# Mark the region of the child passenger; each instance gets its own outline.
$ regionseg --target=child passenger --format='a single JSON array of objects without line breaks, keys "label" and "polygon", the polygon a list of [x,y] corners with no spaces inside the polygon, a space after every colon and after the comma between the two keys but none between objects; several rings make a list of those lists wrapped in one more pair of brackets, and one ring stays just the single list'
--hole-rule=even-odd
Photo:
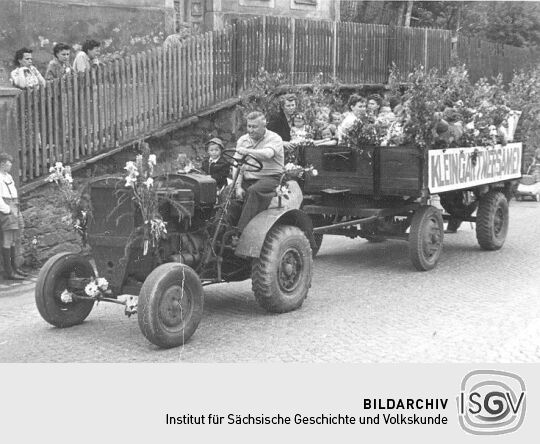
[{"label": "child passenger", "polygon": [[222,140],[218,138],[213,138],[207,142],[207,152],[209,157],[203,160],[201,167],[202,170],[216,180],[217,188],[220,189],[227,185],[227,177],[229,176],[230,164],[225,159],[222,154],[224,147]]},{"label": "child passenger", "polygon": [[322,145],[328,146],[337,145],[337,137],[335,136],[336,132],[336,126],[331,124],[324,128],[321,133],[321,140],[318,140],[313,143],[317,146]]},{"label": "child passenger", "polygon": [[305,116],[300,113],[296,113],[293,117],[293,126],[291,129],[291,142],[295,143],[301,143],[308,139],[309,135],[308,127],[305,122]]}]

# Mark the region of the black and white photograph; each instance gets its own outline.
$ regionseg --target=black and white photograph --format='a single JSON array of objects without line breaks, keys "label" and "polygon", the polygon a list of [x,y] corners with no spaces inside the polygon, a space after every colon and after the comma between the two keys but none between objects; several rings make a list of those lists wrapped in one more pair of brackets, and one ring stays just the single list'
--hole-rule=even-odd
[{"label": "black and white photograph", "polygon": [[539,364],[540,360],[540,2],[295,0],[0,0],[0,363],[390,363],[394,364],[459,363]]}]

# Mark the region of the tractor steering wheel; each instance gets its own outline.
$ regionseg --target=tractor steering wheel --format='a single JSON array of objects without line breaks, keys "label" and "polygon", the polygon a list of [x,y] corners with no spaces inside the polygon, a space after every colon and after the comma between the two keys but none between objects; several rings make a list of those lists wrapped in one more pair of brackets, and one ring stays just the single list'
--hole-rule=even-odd
[{"label": "tractor steering wheel", "polygon": [[226,161],[233,166],[241,166],[246,165],[250,167],[255,171],[260,171],[264,168],[262,162],[253,156],[249,154],[244,155],[239,159],[233,156],[236,154],[236,150],[223,150],[222,154]]}]

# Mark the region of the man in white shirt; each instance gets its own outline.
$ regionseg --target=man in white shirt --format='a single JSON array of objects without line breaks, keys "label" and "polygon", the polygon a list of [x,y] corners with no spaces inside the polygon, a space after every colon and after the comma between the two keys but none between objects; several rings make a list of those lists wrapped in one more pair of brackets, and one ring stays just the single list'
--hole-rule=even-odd
[{"label": "man in white shirt", "polygon": [[244,203],[238,226],[241,232],[252,218],[266,209],[275,195],[275,191],[279,183],[284,170],[284,156],[283,141],[279,135],[267,129],[265,115],[259,112],[252,112],[247,117],[247,133],[239,138],[236,149],[237,156],[249,155],[260,161],[263,167],[261,171],[255,171],[247,165],[242,166],[236,186],[236,194],[238,198],[244,197]]}]

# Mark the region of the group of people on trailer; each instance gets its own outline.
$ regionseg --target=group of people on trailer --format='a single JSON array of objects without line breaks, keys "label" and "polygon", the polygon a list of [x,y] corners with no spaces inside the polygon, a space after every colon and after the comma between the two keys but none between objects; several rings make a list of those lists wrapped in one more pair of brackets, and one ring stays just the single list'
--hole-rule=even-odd
[{"label": "group of people on trailer", "polygon": [[339,143],[343,143],[348,132],[363,116],[370,116],[373,120],[389,125],[395,125],[403,123],[404,108],[397,96],[383,98],[380,94],[374,93],[367,96],[352,93],[347,103],[348,111],[342,113],[339,109],[334,109],[329,106],[320,106],[317,110],[314,124],[310,126],[306,123],[305,115],[298,109],[298,100],[294,94],[288,94],[281,97],[281,105],[279,113],[270,118],[268,128],[280,135],[284,141],[286,147],[291,144],[300,144],[310,140],[314,145],[335,145]]},{"label": "group of people on trailer", "polygon": [[70,45],[61,42],[54,45],[53,50],[53,58],[50,60],[44,77],[33,64],[33,50],[25,47],[19,49],[15,52],[14,61],[15,69],[11,71],[10,80],[12,85],[18,88],[23,89],[32,88],[45,85],[46,81],[59,79],[72,72],[79,73],[83,73],[89,71],[92,67],[99,64],[98,56],[100,55],[100,42],[93,40],[88,40],[83,43],[81,50],[77,52],[72,62],[71,60],[72,48]]},{"label": "group of people on trailer", "polygon": [[[296,97],[292,94],[282,96],[282,105],[278,114],[270,119],[268,128],[279,134],[285,142],[285,146],[310,142],[315,145],[327,145],[346,144],[353,129],[357,130],[368,123],[375,125],[383,135],[380,146],[392,145],[397,146],[403,144],[405,140],[404,131],[411,119],[408,99],[396,92],[388,91],[382,94],[374,93],[364,96],[355,93],[350,96],[347,103],[347,111],[343,113],[328,106],[320,106],[317,110],[315,121],[308,125],[304,114],[298,110]],[[442,149],[461,146],[463,136],[469,131],[475,132],[476,117],[482,115],[476,110],[467,108],[461,100],[446,99],[440,103],[438,110],[433,115],[432,123],[433,149]],[[520,113],[507,109],[507,113],[494,116],[489,126],[490,135],[503,145],[512,140],[516,121]],[[509,129],[509,119],[515,120],[512,125],[514,129]]]}]

